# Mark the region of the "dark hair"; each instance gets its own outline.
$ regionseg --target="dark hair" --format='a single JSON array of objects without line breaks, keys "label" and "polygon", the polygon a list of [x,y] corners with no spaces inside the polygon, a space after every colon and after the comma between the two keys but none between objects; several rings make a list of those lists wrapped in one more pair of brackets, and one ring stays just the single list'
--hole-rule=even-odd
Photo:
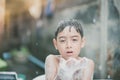
[{"label": "dark hair", "polygon": [[80,33],[80,34],[83,39],[84,34],[83,33],[82,25],[81,24],[78,20],[71,19],[69,20],[63,20],[59,22],[57,30],[55,33],[55,39],[57,39],[58,33],[59,33],[65,29],[66,27],[70,27],[71,30],[71,27],[74,27],[77,32]]}]

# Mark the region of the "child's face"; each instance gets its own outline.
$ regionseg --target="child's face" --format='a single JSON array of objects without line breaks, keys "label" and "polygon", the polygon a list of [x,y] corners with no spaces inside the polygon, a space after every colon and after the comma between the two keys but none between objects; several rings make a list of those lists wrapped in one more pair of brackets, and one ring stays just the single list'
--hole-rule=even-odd
[{"label": "child's face", "polygon": [[57,40],[55,39],[53,39],[53,42],[55,47],[59,52],[62,56],[63,58],[67,59],[71,57],[76,58],[77,58],[79,54],[82,47],[84,47],[85,39],[83,38],[81,38],[80,33],[77,32],[74,28],[75,27],[71,27],[71,30],[70,27],[66,27],[62,32],[58,33]]}]

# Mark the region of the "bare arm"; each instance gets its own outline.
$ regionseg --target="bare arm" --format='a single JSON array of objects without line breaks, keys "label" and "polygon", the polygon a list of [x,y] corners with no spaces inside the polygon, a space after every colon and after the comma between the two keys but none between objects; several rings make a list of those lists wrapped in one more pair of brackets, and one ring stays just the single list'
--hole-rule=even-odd
[{"label": "bare arm", "polygon": [[92,77],[93,79],[94,69],[94,62],[91,60],[89,60],[87,69],[85,70],[83,79],[81,80],[93,80]]},{"label": "bare arm", "polygon": [[45,70],[46,80],[54,80],[56,76],[57,72],[58,61],[55,55],[48,55],[45,62]]}]

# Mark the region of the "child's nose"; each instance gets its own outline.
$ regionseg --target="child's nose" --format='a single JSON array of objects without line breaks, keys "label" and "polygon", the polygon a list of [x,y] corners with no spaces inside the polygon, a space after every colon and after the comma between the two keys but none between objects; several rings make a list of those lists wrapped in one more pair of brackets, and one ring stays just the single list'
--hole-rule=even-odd
[{"label": "child's nose", "polygon": [[71,42],[69,41],[67,41],[66,46],[66,48],[72,48]]}]

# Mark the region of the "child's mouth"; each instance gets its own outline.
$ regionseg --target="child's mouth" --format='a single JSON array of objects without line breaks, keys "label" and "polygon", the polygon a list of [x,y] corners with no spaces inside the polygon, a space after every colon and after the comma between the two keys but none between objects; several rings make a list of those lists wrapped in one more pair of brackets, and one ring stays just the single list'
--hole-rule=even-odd
[{"label": "child's mouth", "polygon": [[73,51],[67,51],[67,53],[66,51],[67,55],[72,55],[73,53]]}]

